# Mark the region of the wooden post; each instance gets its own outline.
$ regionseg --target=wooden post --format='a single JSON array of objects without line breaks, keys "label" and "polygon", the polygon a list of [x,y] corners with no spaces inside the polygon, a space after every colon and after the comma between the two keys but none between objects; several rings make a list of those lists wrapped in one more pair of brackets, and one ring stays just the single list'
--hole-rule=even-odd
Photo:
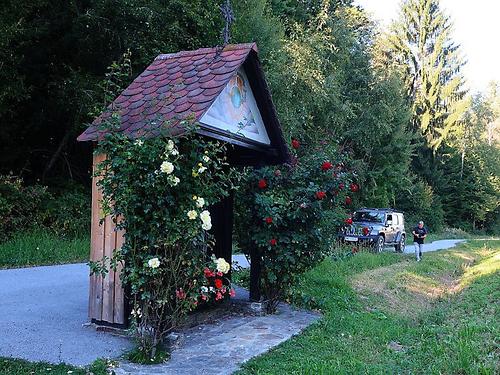
[{"label": "wooden post", "polygon": [[217,204],[216,204],[210,208],[213,227],[212,231],[215,237],[215,244],[214,253],[217,258],[221,257],[231,264],[232,260],[232,243],[233,221],[233,208],[234,196],[232,192],[230,195]]},{"label": "wooden post", "polygon": [[251,301],[260,301],[261,297],[260,283],[261,267],[261,262],[260,251],[257,246],[253,246],[250,250],[250,287],[249,296]]},{"label": "wooden post", "polygon": [[[90,275],[89,300],[89,317],[91,321],[100,324],[118,326],[122,326],[126,325],[125,309],[125,293],[121,282],[120,275],[123,266],[119,264],[116,271],[110,270],[104,277],[100,275]],[[103,218],[102,205],[102,193],[97,185],[99,178],[93,177],[92,186],[92,207],[91,230],[91,244],[90,261],[98,261],[102,260],[104,256],[111,258],[115,250],[122,246],[124,232],[116,230],[115,222],[108,216]],[[94,155],[93,166],[95,172],[97,164],[101,162],[105,159],[105,155]]]}]

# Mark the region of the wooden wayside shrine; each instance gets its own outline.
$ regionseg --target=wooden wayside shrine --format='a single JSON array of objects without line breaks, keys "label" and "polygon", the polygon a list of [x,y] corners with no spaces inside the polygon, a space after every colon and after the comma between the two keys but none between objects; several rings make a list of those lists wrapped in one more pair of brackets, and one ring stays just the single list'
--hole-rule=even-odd
[{"label": "wooden wayside shrine", "polygon": [[[259,60],[256,44],[250,43],[189,51],[160,55],[148,66],[80,136],[77,140],[98,142],[104,134],[99,125],[115,111],[120,115],[120,131],[132,138],[157,135],[162,131],[175,136],[183,133],[182,120],[189,119],[198,123],[200,136],[210,137],[232,144],[228,159],[231,164],[237,166],[260,166],[281,164],[289,161],[289,153]],[[111,270],[106,276],[90,275],[89,317],[92,322],[105,325],[127,326],[129,310],[126,290],[121,283],[120,272],[125,265],[121,264],[115,271]],[[124,233],[117,230],[110,216],[104,218],[101,204],[102,194],[97,185],[98,181],[94,176],[92,183],[91,261],[98,261],[106,257],[111,258],[115,250],[119,250],[124,240]],[[211,231],[215,238],[215,255],[231,263],[233,218],[233,199],[232,195],[210,208],[213,226]],[[259,280],[260,258],[257,249],[251,249],[251,279],[250,298],[257,301],[260,297]],[[104,159],[106,155],[94,155],[93,168]]]}]

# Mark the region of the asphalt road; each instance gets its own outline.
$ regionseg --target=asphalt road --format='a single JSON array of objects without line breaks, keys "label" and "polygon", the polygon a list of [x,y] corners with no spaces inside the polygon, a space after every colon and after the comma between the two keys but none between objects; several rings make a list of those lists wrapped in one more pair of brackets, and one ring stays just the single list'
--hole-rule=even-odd
[{"label": "asphalt road", "polygon": [[[424,243],[423,250],[423,252],[430,252],[440,250],[448,249],[456,246],[456,245],[466,241],[463,239],[454,239],[452,240],[438,240],[431,243]],[[408,242],[405,249],[405,253],[413,253],[416,251],[412,242]]]},{"label": "asphalt road", "polygon": [[82,325],[87,322],[89,275],[88,265],[83,264],[64,265],[5,270],[0,270],[0,356],[13,357],[34,361],[45,361],[53,363],[65,362],[75,365],[86,365],[98,358],[107,357],[115,357],[122,353],[124,349],[132,347],[127,339],[96,331],[91,327]]}]

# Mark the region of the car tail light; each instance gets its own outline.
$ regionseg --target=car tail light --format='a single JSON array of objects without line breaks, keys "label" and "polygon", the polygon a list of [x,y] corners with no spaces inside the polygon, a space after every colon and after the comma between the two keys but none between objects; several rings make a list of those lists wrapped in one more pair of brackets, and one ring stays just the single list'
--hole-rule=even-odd
[{"label": "car tail light", "polygon": [[370,229],[367,227],[363,227],[362,230],[363,235],[366,236],[370,233]]}]

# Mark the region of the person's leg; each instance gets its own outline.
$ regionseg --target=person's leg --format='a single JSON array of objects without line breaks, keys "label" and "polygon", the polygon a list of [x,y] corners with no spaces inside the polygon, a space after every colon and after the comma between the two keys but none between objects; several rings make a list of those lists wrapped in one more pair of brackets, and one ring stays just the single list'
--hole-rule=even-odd
[{"label": "person's leg", "polygon": [[420,252],[419,249],[419,244],[416,242],[414,242],[415,254],[417,262],[418,261],[420,260],[419,253]]},{"label": "person's leg", "polygon": [[421,244],[419,244],[419,258],[422,259],[423,247],[423,243]]}]

